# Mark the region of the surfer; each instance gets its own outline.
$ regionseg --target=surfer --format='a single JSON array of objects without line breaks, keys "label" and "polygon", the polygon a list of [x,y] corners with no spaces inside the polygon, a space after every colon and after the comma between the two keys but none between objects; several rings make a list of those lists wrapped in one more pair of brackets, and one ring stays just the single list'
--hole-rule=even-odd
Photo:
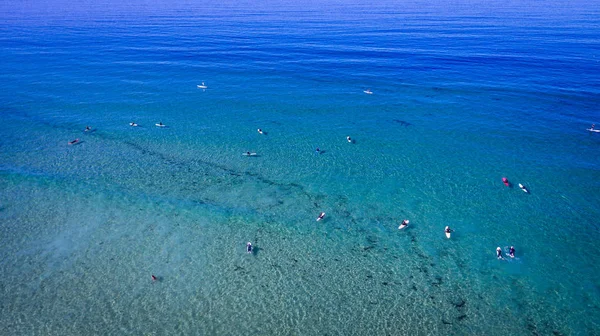
[{"label": "surfer", "polygon": [[165,126],[162,122],[158,122],[160,123],[156,124],[156,126],[161,127]]},{"label": "surfer", "polygon": [[509,256],[512,258],[514,258],[515,249],[512,245],[509,250]]},{"label": "surfer", "polygon": [[153,282],[158,280],[158,279],[155,275],[151,275],[152,280]]},{"label": "surfer", "polygon": [[87,132],[91,131],[93,129],[89,126],[86,126],[84,131]]},{"label": "surfer", "polygon": [[325,212],[321,212],[317,219],[315,220],[319,221],[322,220],[325,216]]},{"label": "surfer", "polygon": [[406,219],[402,221],[398,228],[399,229],[403,229],[409,224],[409,220]]},{"label": "surfer", "polygon": [[352,140],[350,136],[347,136],[347,141],[350,143],[352,143]]},{"label": "surfer", "polygon": [[69,141],[68,144],[71,145],[75,144],[79,142],[79,139],[74,139],[76,140]]},{"label": "surfer", "polygon": [[450,229],[449,226],[446,226],[445,229],[445,233],[450,233],[454,231]]},{"label": "surfer", "polygon": [[510,184],[507,178],[506,177],[502,177],[502,181],[508,188],[510,185]]},{"label": "surfer", "polygon": [[138,124],[134,122],[130,122],[129,125],[133,127],[137,127],[138,125]]},{"label": "surfer", "polygon": [[590,130],[594,130],[595,128],[595,124],[592,124],[590,128]]},{"label": "surfer", "polygon": [[247,245],[247,253],[251,253],[253,252],[253,248],[251,242],[248,242]]},{"label": "surfer", "polygon": [[263,132],[259,127],[258,132],[259,134],[263,134]]},{"label": "surfer", "polygon": [[503,259],[502,254],[502,249],[499,247],[498,246],[496,250],[497,256],[498,259]]},{"label": "surfer", "polygon": [[315,151],[316,154],[320,154],[320,149],[317,147]]}]

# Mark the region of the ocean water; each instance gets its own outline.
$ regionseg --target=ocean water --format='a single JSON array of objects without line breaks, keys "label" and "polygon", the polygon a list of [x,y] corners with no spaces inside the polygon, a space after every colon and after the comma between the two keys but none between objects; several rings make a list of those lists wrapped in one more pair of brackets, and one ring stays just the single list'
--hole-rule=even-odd
[{"label": "ocean water", "polygon": [[[600,335],[600,184],[599,135],[585,130],[600,120],[600,4],[592,2],[491,1],[425,2],[360,2],[351,0],[315,2],[107,2],[0,2],[0,335]],[[514,244],[517,258],[496,260],[495,247],[506,249]],[[446,224],[455,230],[450,240],[443,235]],[[244,250],[248,240],[256,247],[251,255]],[[408,228],[398,231],[400,221],[410,219]],[[525,195],[516,184],[524,183],[531,192]],[[322,210],[328,215],[320,222],[314,220]],[[511,180],[511,188],[503,186],[501,177]]]}]

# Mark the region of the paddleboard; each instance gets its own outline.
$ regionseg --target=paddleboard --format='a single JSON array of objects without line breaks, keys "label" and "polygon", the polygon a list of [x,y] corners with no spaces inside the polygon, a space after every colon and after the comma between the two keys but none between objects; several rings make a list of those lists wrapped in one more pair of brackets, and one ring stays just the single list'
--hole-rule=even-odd
[{"label": "paddleboard", "polygon": [[203,89],[207,89],[207,87],[204,83],[204,81],[201,85],[197,85],[198,88]]},{"label": "paddleboard", "polygon": [[373,92],[369,90],[366,90],[362,92],[365,92],[363,93],[369,94],[373,94]]},{"label": "paddleboard", "polygon": [[256,153],[242,153],[242,155],[247,156],[255,156],[258,154]]},{"label": "paddleboard", "polygon": [[166,127],[166,125],[158,123],[154,124],[158,127]]},{"label": "paddleboard", "polygon": [[449,232],[445,232],[446,237],[449,239],[451,238],[451,233]]},{"label": "paddleboard", "polygon": [[600,129],[592,129],[591,128],[587,129],[588,131],[593,132],[599,132],[600,134]]},{"label": "paddleboard", "polygon": [[525,193],[529,193],[529,192],[526,188],[526,187],[519,183],[519,185],[518,183],[520,189],[524,191]]}]

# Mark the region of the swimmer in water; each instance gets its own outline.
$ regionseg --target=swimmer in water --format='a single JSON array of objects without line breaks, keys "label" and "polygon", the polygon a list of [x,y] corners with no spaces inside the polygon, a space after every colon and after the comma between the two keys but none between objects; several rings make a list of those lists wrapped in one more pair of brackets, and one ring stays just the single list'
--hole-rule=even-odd
[{"label": "swimmer in water", "polygon": [[84,131],[87,132],[92,130],[93,129],[89,126],[86,126]]},{"label": "swimmer in water", "polygon": [[320,149],[318,148],[316,148],[315,152],[316,154],[320,154]]},{"label": "swimmer in water", "polygon": [[514,258],[515,249],[512,245],[509,250],[509,256],[512,258]]},{"label": "swimmer in water", "polygon": [[247,253],[251,253],[253,252],[253,248],[251,242],[248,242],[247,245]]},{"label": "swimmer in water", "polygon": [[499,247],[498,246],[496,250],[497,254],[497,258],[499,259],[503,259],[502,253],[502,249]]}]

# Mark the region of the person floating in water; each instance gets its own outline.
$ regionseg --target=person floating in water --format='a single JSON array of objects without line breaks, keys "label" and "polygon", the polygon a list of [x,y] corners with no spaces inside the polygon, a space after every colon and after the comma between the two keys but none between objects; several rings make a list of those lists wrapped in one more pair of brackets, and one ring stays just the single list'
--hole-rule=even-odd
[{"label": "person floating in water", "polygon": [[499,247],[498,246],[496,250],[497,256],[498,259],[503,259],[502,253],[502,249]]},{"label": "person floating in water", "polygon": [[514,258],[515,249],[512,245],[509,250],[509,256],[512,258]]},{"label": "person floating in water", "polygon": [[72,145],[77,143],[81,140],[78,139],[74,139],[76,140],[73,140],[67,143],[70,145]]},{"label": "person floating in water", "polygon": [[320,149],[317,147],[315,151],[316,154],[320,154]]},{"label": "person floating in water", "polygon": [[316,220],[318,221],[322,220],[325,216],[325,212],[321,212]]},{"label": "person floating in water", "polygon": [[247,245],[247,253],[251,253],[253,252],[253,248],[251,242],[248,242]]},{"label": "person floating in water", "polygon": [[84,131],[87,132],[91,131],[93,129],[89,126],[86,126]]}]

